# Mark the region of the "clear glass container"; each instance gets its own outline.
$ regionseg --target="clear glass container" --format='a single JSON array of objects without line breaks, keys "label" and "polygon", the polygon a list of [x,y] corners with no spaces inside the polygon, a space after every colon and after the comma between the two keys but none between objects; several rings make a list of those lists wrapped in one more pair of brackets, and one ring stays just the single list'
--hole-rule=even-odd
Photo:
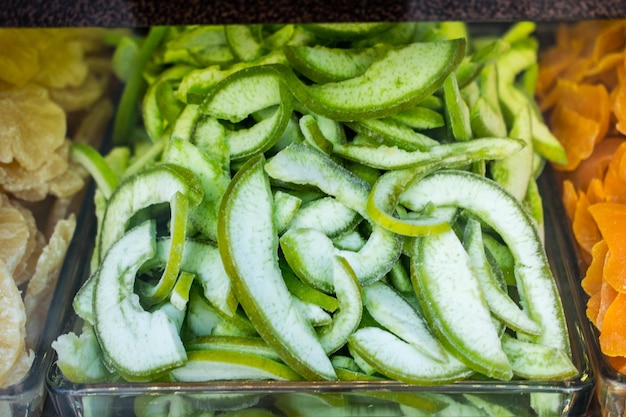
[{"label": "clear glass container", "polygon": [[[585,313],[583,320],[582,330],[586,333],[586,337],[590,354],[590,359],[594,368],[596,379],[596,394],[599,411],[603,417],[623,417],[626,413],[626,376],[616,371],[606,359],[601,350],[599,342],[599,333],[597,329],[587,318]],[[557,230],[556,240],[560,243],[562,252],[566,258],[572,276],[576,278],[574,287],[578,297],[582,298],[584,303],[580,311],[585,312],[588,297],[582,288],[581,281],[585,274],[574,237],[560,197],[560,193],[555,186],[553,190],[555,198],[551,199],[550,209],[553,213],[553,218],[561,223]]]},{"label": "clear glass container", "polygon": [[[577,269],[571,257],[570,246],[564,244],[560,214],[549,205],[555,195],[552,178],[549,172],[541,178],[541,186],[547,201],[546,220],[547,252],[564,304],[566,317],[570,332],[574,363],[580,372],[575,376],[563,381],[534,381],[522,380],[506,381],[467,380],[439,386],[418,386],[392,381],[326,382],[287,382],[265,381],[191,383],[115,383],[75,384],[65,378],[53,359],[50,363],[46,380],[53,404],[62,416],[105,417],[132,416],[210,416],[233,411],[231,415],[276,416],[307,415],[315,416],[348,415],[415,415],[476,415],[481,412],[489,415],[538,416],[535,404],[553,404],[551,415],[578,416],[586,414],[594,394],[595,378],[586,341],[589,334],[584,314],[584,301],[579,291]],[[71,255],[81,264],[73,269],[74,274],[70,279],[72,288],[77,288],[87,276],[89,255],[83,252],[82,256]],[[80,330],[81,323],[69,308],[65,313],[64,331],[71,329]],[[237,409],[242,414],[234,414]]]},{"label": "clear glass container", "polygon": [[[46,310],[45,323],[39,338],[34,348],[35,357],[31,368],[26,376],[17,384],[0,390],[0,417],[38,417],[43,412],[47,393],[45,381],[46,373],[52,360],[51,343],[61,331],[64,321],[64,316],[67,306],[71,306],[72,299],[77,289],[72,284],[76,285],[76,278],[82,271],[78,270],[84,259],[84,243],[93,238],[89,228],[93,222],[91,218],[92,212],[83,209],[78,213],[76,230],[69,247],[54,291],[41,302],[40,308]],[[80,208],[81,195],[76,198],[76,203]]]}]

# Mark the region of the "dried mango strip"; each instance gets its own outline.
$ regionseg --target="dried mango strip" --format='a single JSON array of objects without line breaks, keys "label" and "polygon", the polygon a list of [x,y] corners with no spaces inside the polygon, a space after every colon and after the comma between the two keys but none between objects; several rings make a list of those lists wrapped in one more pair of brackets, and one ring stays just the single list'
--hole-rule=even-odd
[{"label": "dried mango strip", "polygon": [[617,52],[615,53],[607,54],[586,71],[585,77],[589,80],[591,84],[601,84],[612,89],[617,85],[618,81],[616,72],[618,66],[622,64],[624,59],[624,52]]},{"label": "dried mango strip", "polygon": [[626,374],[626,357],[620,356],[616,356],[618,357],[607,357],[608,361],[615,370],[620,373],[625,374]]},{"label": "dried mango strip", "polygon": [[600,296],[600,303],[598,313],[596,319],[596,325],[600,332],[604,331],[604,326],[606,318],[606,312],[619,293],[608,283],[604,280],[601,287]]},{"label": "dried mango strip", "polygon": [[604,321],[603,326],[600,332],[599,340],[602,351],[608,356],[614,357],[619,356],[626,356],[626,293],[618,293],[606,310],[604,317]]},{"label": "dried mango strip", "polygon": [[607,137],[595,146],[592,155],[588,158],[582,161],[575,170],[567,173],[566,177],[576,189],[588,190],[591,182],[595,179],[602,180],[617,148],[624,143],[624,139],[617,137]]},{"label": "dried mango strip", "polygon": [[606,196],[606,201],[616,203],[626,203],[626,142],[625,141],[616,151],[607,168],[603,181],[603,185]]},{"label": "dried mango strip", "polygon": [[581,192],[579,195],[574,218],[572,225],[574,236],[579,246],[585,253],[585,255],[591,254],[593,246],[602,239],[601,233],[596,224],[595,220],[591,215],[589,211],[590,204],[587,195]]},{"label": "dried mango strip", "polygon": [[609,54],[623,50],[626,42],[626,38],[625,23],[622,21],[615,21],[605,26],[598,34],[593,45],[593,51],[592,56],[595,62],[599,61]]},{"label": "dried mango strip", "polygon": [[578,196],[575,184],[571,180],[567,179],[563,181],[563,194],[562,198],[567,216],[571,223],[575,217],[577,203],[578,201]]},{"label": "dried mango strip", "polygon": [[609,126],[611,105],[607,89],[602,85],[597,85],[579,84],[570,80],[560,78],[556,85],[551,92],[545,99],[542,105],[545,109],[549,109],[558,103],[589,119],[591,119],[599,123],[599,129],[594,143],[597,143],[606,136]]},{"label": "dried mango strip", "polygon": [[600,292],[603,279],[603,270],[605,261],[608,251],[608,246],[604,240],[601,240],[592,247],[592,261],[587,269],[586,274],[581,283],[582,287],[587,294],[591,296]]},{"label": "dried mango strip", "polygon": [[601,301],[601,292],[599,291],[591,295],[587,303],[586,314],[591,323],[597,328],[598,326],[597,320],[599,313]]},{"label": "dried mango strip", "polygon": [[[619,84],[611,95],[612,99],[612,111],[616,120],[615,126],[618,132],[626,135],[626,62],[622,65],[617,65],[617,73]],[[625,62],[626,60],[626,52],[624,55]]]},{"label": "dried mango strip", "polygon": [[626,205],[613,203],[599,203],[590,206],[588,210],[597,224],[601,234],[607,244],[609,253],[603,272],[605,281],[618,291],[622,292],[626,292],[626,255],[626,232]]},{"label": "dried mango strip", "polygon": [[606,195],[603,184],[602,180],[598,178],[595,178],[591,180],[587,190],[586,194],[590,204],[594,204],[600,202],[605,201]]},{"label": "dried mango strip", "polygon": [[596,142],[601,131],[601,126],[599,122],[584,116],[567,106],[559,104],[555,108],[550,117],[550,126],[553,134],[562,144],[566,152],[567,160],[566,164],[554,164],[555,168],[559,170],[572,170],[576,168],[581,161],[589,157],[592,153]]}]

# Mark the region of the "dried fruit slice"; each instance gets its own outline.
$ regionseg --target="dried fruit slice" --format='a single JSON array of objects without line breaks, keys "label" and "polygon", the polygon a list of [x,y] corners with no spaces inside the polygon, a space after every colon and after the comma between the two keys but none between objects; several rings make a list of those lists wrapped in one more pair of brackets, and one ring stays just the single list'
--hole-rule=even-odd
[{"label": "dried fruit slice", "polygon": [[0,339],[0,387],[9,373],[11,369],[20,356],[24,348],[25,325],[26,317],[25,310],[19,289],[15,285],[12,275],[4,262],[0,260],[0,304],[2,308],[0,315],[0,332],[2,336]]},{"label": "dried fruit slice", "polygon": [[590,213],[598,224],[601,233],[607,243],[609,254],[604,265],[604,272],[605,280],[614,288],[618,291],[622,292],[626,291],[626,259],[623,255],[626,251],[626,236],[623,232],[626,228],[626,206],[621,204],[607,203],[599,203],[589,207]]},{"label": "dried fruit slice", "polygon": [[26,254],[27,244],[27,239],[23,238],[29,234],[28,224],[22,213],[17,209],[8,204],[8,199],[3,199],[0,209],[0,258],[11,276],[23,259]]},{"label": "dried fruit slice", "polygon": [[57,104],[50,100],[47,90],[34,85],[30,85],[23,87],[0,91],[0,106],[3,110],[0,116],[0,124],[4,127],[0,132],[0,141],[3,145],[0,154],[0,162],[9,163],[15,160],[25,168],[30,170],[38,168],[47,160],[52,152],[63,144],[66,133],[66,120],[64,111]]}]

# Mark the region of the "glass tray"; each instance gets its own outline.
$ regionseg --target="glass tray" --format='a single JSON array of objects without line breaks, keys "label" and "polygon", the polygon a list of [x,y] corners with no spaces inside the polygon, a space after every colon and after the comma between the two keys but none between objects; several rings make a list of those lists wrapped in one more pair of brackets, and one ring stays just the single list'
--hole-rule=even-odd
[{"label": "glass tray", "polygon": [[[76,229],[68,250],[55,288],[48,299],[42,301],[42,308],[48,310],[42,332],[34,348],[35,356],[32,366],[28,373],[20,383],[0,390],[0,417],[37,417],[43,412],[47,392],[45,382],[45,376],[52,359],[50,345],[59,333],[64,321],[65,307],[70,305],[76,290],[72,285],[76,280],[76,276],[82,273],[79,269],[84,255],[82,251],[85,242],[93,238],[88,227],[93,222],[89,217],[91,213],[82,209],[77,215]],[[93,195],[88,190],[86,195]]]},{"label": "glass tray", "polygon": [[[598,406],[603,417],[623,417],[626,413],[626,376],[617,372],[605,358],[601,351],[599,340],[599,333],[596,327],[589,321],[585,315],[582,320],[591,357],[590,359],[594,368],[596,377],[596,390]],[[585,311],[588,297],[584,292],[580,282],[585,274],[585,270],[581,268],[581,263],[578,262],[579,257],[571,227],[560,198],[555,198],[551,205],[551,209],[554,213],[554,218],[559,220],[561,224],[557,231],[557,239],[561,244],[563,253],[568,253],[568,263],[572,275],[576,277],[576,290],[585,303],[581,310]],[[555,185],[553,191],[555,196],[561,196]]]},{"label": "glass tray", "polygon": [[[515,416],[537,416],[532,404],[534,400],[555,401],[560,416],[578,416],[586,413],[594,394],[595,378],[586,341],[589,335],[587,323],[584,317],[584,301],[578,289],[578,277],[570,246],[563,242],[562,225],[559,211],[548,203],[546,213],[547,251],[562,299],[570,332],[574,363],[580,372],[568,380],[547,382],[522,380],[503,382],[499,381],[469,380],[438,386],[418,386],[392,381],[326,382],[288,382],[266,381],[193,383],[119,383],[75,384],[65,378],[54,361],[54,355],[47,372],[46,383],[57,412],[63,416],[104,417],[133,416],[212,416],[239,410],[244,415],[264,416],[321,415],[369,415],[455,415],[472,410],[489,414],[506,411]],[[78,263],[72,270],[67,289],[76,291],[88,274],[89,252],[83,252],[79,257],[75,252],[70,259]],[[72,311],[66,293],[64,303],[68,308],[63,314],[64,324],[60,331],[79,330],[81,324]],[[548,171],[541,178],[542,191],[548,200],[557,195],[554,190],[552,177]]]}]

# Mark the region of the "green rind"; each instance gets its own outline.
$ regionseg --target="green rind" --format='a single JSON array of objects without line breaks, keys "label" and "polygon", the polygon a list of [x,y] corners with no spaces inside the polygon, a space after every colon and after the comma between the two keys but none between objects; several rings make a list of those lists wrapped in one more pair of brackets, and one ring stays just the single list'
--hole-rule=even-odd
[{"label": "green rind", "polygon": [[494,181],[482,176],[467,171],[446,170],[436,172],[409,187],[404,191],[401,202],[411,209],[418,210],[426,203],[438,205],[456,205],[469,211],[498,232],[509,248],[515,260],[515,272],[517,287],[523,308],[528,312],[529,317],[541,327],[542,334],[531,339],[537,343],[562,349],[570,353],[570,340],[562,302],[541,240],[532,219],[519,202]]},{"label": "green rind", "polygon": [[326,355],[311,325],[307,323],[295,305],[283,280],[278,261],[278,238],[273,221],[273,201],[268,179],[263,169],[265,160],[261,154],[247,162],[237,173],[231,182],[222,201],[218,223],[218,245],[226,270],[233,282],[233,288],[244,310],[266,342],[276,350],[286,363],[307,379],[317,380],[321,379],[332,380],[337,378],[329,359]]},{"label": "green rind", "polygon": [[184,194],[188,199],[190,206],[195,206],[200,202],[203,196],[202,184],[196,175],[190,170],[176,165],[163,163],[146,169],[123,180],[111,195],[105,211],[99,236],[99,259],[102,259],[113,243],[123,235],[130,219],[133,215],[142,209],[160,203],[166,203],[170,201],[173,195],[177,192]]},{"label": "green rind", "polygon": [[287,82],[296,98],[313,112],[340,121],[347,121],[386,117],[415,105],[441,87],[445,79],[460,63],[465,55],[465,39],[449,41],[414,43],[399,49],[391,50],[382,58],[371,65],[365,73],[361,76],[338,82],[307,86],[302,83],[292,71],[283,66]]}]

